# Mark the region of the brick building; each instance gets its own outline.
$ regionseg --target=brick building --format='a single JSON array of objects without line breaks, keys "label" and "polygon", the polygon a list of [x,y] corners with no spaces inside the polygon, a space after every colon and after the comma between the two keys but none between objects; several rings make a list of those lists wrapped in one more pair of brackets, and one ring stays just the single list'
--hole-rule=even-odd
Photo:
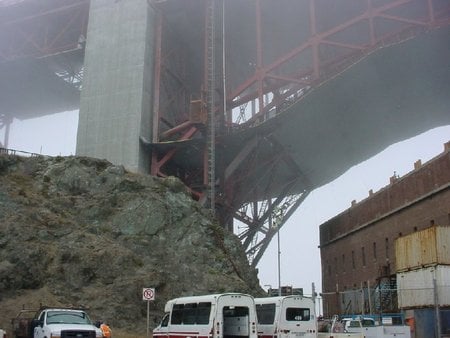
[{"label": "brick building", "polygon": [[369,191],[369,197],[358,203],[353,202],[350,208],[320,226],[320,244],[322,272],[323,307],[325,317],[335,314],[381,312],[398,312],[395,293],[396,280],[395,239],[434,225],[450,226],[450,141],[444,145],[444,152],[424,164],[417,160],[414,166],[414,170],[402,177],[391,177],[390,184],[375,193]]}]

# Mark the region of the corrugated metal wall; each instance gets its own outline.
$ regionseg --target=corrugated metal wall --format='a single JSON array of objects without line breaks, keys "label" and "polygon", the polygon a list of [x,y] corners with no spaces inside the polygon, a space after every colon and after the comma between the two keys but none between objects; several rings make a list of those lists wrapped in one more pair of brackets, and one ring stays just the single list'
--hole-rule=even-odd
[{"label": "corrugated metal wall", "polygon": [[[436,299],[440,306],[450,306],[450,266],[439,265],[437,266],[397,273],[398,296],[399,308],[435,307]],[[435,289],[433,279],[436,279],[436,291]]]},{"label": "corrugated metal wall", "polygon": [[450,227],[433,226],[427,229],[404,236],[397,239],[395,244],[396,262],[396,271],[401,272],[437,264],[446,265],[450,265]]}]

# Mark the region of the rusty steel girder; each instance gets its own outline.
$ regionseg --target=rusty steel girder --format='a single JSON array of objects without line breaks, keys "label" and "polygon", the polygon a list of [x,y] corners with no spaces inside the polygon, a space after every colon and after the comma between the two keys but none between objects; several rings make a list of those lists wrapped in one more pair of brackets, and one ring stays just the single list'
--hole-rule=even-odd
[{"label": "rusty steel girder", "polygon": [[0,62],[12,61],[23,58],[39,58],[84,48],[90,0],[23,0],[25,1],[4,2],[0,4]]}]

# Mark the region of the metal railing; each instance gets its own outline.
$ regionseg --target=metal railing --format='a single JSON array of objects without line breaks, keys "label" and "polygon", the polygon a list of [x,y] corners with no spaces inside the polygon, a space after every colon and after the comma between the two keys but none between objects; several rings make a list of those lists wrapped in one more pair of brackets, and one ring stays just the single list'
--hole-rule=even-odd
[{"label": "metal railing", "polygon": [[48,156],[36,153],[19,150],[14,149],[4,148],[0,147],[0,155],[11,155],[25,157],[31,157]]}]

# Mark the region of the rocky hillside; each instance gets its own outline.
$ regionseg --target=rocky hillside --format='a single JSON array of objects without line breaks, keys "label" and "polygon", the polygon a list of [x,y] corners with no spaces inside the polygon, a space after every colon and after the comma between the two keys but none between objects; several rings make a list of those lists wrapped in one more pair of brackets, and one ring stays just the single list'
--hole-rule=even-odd
[{"label": "rocky hillside", "polygon": [[257,295],[262,292],[254,269],[250,268],[239,241],[234,235],[226,232],[186,192],[184,185],[174,178],[161,179],[130,173],[106,161],[82,157],[24,158],[0,154],[0,327],[10,331],[10,320],[22,307],[35,308],[41,303],[45,305],[83,305],[89,308],[91,317],[108,321],[112,328],[133,334],[146,333],[147,304],[142,300],[142,288],[156,287],[156,300],[150,304],[151,327],[155,325],[162,313],[164,304],[168,299],[181,296],[236,291]]}]

